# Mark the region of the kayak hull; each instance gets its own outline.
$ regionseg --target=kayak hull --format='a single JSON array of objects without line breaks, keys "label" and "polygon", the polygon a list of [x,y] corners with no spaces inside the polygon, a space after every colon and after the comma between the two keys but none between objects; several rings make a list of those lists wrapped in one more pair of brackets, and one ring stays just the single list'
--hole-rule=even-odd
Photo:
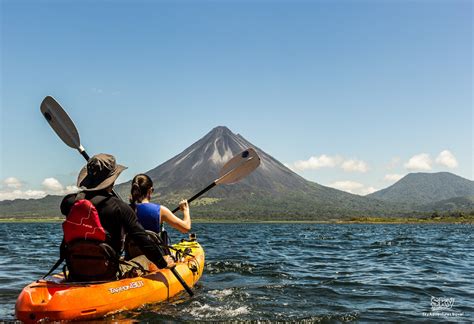
[{"label": "kayak hull", "polygon": [[[54,321],[67,320],[86,320],[98,318],[117,312],[138,308],[146,304],[162,302],[185,290],[169,269],[156,269],[158,270],[144,276],[108,282],[96,283],[74,283],[64,282],[63,274],[53,276],[52,280],[38,280],[25,287],[18,297],[15,308],[16,318],[24,322],[35,322],[45,319]],[[174,247],[182,251],[189,248],[191,256],[185,256],[176,266],[176,270],[191,288],[200,278],[203,271],[205,259],[204,251],[198,242],[184,242],[174,245]]]}]

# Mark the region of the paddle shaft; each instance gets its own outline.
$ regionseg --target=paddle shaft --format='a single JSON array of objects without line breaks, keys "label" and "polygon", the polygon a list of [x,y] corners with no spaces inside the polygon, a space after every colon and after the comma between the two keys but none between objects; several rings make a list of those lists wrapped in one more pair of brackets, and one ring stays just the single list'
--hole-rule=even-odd
[{"label": "paddle shaft", "polygon": [[190,296],[193,296],[194,294],[190,287],[187,284],[179,274],[176,269],[177,268],[173,267],[171,268],[170,269],[172,273],[173,273],[176,278],[181,284],[185,289]]},{"label": "paddle shaft", "polygon": [[[187,200],[188,202],[189,203],[190,203],[197,198],[211,189],[217,185],[216,181],[214,181],[214,182]],[[180,209],[178,205],[172,212],[173,213],[177,212]]]},{"label": "paddle shaft", "polygon": [[89,156],[85,151],[84,149],[83,151],[79,151],[80,153],[86,160],[87,162],[90,158]]}]

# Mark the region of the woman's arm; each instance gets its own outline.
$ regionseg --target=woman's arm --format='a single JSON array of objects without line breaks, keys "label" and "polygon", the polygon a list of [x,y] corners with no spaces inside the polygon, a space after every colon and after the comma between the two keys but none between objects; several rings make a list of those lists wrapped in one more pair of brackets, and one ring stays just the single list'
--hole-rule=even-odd
[{"label": "woman's arm", "polygon": [[172,227],[178,230],[183,233],[188,232],[191,228],[191,224],[190,213],[188,203],[186,200],[180,201],[180,209],[183,213],[184,217],[181,219],[174,215],[167,207],[163,206],[160,207],[161,221],[168,223]]}]

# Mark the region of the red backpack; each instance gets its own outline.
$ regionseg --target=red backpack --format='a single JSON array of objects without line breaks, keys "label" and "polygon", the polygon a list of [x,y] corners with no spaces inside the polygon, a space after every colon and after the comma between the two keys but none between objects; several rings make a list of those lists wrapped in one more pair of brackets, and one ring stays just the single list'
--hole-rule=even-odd
[{"label": "red backpack", "polygon": [[119,274],[119,259],[114,249],[106,242],[107,234],[104,228],[102,227],[96,206],[97,206],[109,197],[98,196],[94,197],[91,200],[85,199],[85,193],[79,193],[63,224],[64,241],[62,245],[62,255],[66,262],[66,266],[68,270],[67,281],[106,281],[116,279]]},{"label": "red backpack", "polygon": [[80,199],[75,201],[66,219],[62,224],[65,243],[69,243],[77,239],[90,240],[105,242],[106,237],[106,233],[100,222],[99,216],[96,208],[90,200],[84,199]]}]

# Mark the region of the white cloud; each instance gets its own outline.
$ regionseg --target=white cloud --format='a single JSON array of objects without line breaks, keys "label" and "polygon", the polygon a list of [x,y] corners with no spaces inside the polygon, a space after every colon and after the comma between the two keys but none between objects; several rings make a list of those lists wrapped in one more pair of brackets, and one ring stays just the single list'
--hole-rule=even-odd
[{"label": "white cloud", "polygon": [[330,156],[323,154],[319,156],[313,156],[306,160],[300,160],[295,162],[291,164],[285,164],[286,166],[295,171],[315,170],[322,168],[334,168],[338,167],[342,168],[345,172],[361,172],[365,173],[369,170],[367,163],[363,161],[355,159],[350,159],[346,160],[340,156]]},{"label": "white cloud", "polygon": [[401,174],[387,174],[386,176],[385,174],[384,180],[387,181],[391,182],[395,182],[399,180],[405,176]]},{"label": "white cloud", "polygon": [[364,187],[364,185],[360,183],[352,181],[338,181],[330,184],[329,186],[337,189],[345,191],[352,192],[355,190],[356,190],[360,189]]},{"label": "white cloud", "polygon": [[23,185],[22,181],[19,180],[13,177],[9,177],[3,181],[4,185],[0,192],[0,201],[4,200],[25,199],[35,199],[42,198],[49,194],[58,195],[64,195],[70,193],[77,192],[78,188],[73,185],[64,187],[57,179],[53,178],[47,178],[42,181],[43,190],[21,189]]},{"label": "white cloud", "polygon": [[64,188],[63,186],[57,179],[53,178],[47,178],[43,180],[42,185],[45,189],[46,191],[51,192],[55,192],[59,193],[63,192]]},{"label": "white cloud", "polygon": [[455,157],[449,150],[445,150],[441,152],[440,152],[435,161],[437,162],[436,163],[447,167],[450,168],[456,168],[458,165],[457,159]]},{"label": "white cloud", "polygon": [[366,162],[359,160],[351,159],[343,162],[341,166],[344,171],[349,172],[360,172],[364,173],[368,171],[368,166]]},{"label": "white cloud", "polygon": [[369,186],[370,187],[366,187],[361,190],[359,190],[359,194],[364,196],[372,193],[377,191],[378,190],[373,187]]},{"label": "white cloud", "polygon": [[337,181],[335,182],[330,184],[329,186],[334,188],[354,194],[362,195],[366,195],[372,193],[376,191],[376,189],[372,187],[366,187],[362,184],[354,181]]},{"label": "white cloud", "polygon": [[14,177],[7,177],[3,182],[6,186],[7,187],[13,189],[18,189],[22,187],[22,185],[21,181]]},{"label": "white cloud", "polygon": [[301,171],[321,168],[326,167],[333,168],[337,166],[341,162],[341,158],[337,156],[331,157],[324,154],[320,156],[311,156],[308,160],[304,160],[296,161],[293,165],[293,169]]},{"label": "white cloud", "polygon": [[79,188],[77,186],[73,185],[69,186],[66,186],[65,191],[64,189],[64,194],[66,194],[75,193],[79,191]]},{"label": "white cloud", "polygon": [[432,168],[432,161],[429,155],[425,153],[421,153],[410,158],[408,162],[404,164],[404,167],[409,170],[431,170]]},{"label": "white cloud", "polygon": [[47,178],[43,180],[42,185],[47,193],[52,194],[59,195],[63,195],[76,192],[79,190],[77,186],[73,185],[71,185],[64,187],[57,179],[53,178]]},{"label": "white cloud", "polygon": [[0,201],[5,200],[12,200],[21,198],[24,199],[32,199],[30,198],[37,199],[46,196],[46,192],[39,190],[28,190],[24,191],[20,190],[15,190],[11,191],[0,191]]}]

